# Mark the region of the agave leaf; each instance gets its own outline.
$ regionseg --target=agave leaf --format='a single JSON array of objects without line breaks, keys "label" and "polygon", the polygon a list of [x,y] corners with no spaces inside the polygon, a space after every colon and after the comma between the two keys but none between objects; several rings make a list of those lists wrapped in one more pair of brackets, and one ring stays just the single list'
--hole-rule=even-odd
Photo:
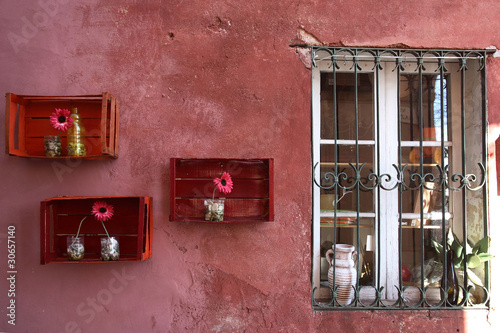
[{"label": "agave leaf", "polygon": [[479,253],[481,254],[476,255],[480,258],[481,262],[485,262],[490,260],[494,258],[496,256],[486,253]]},{"label": "agave leaf", "polygon": [[439,243],[434,240],[432,240],[433,245],[437,253],[439,258],[441,258],[443,253],[443,245]]},{"label": "agave leaf", "polygon": [[455,268],[463,268],[462,261],[463,263],[463,259],[460,257],[454,257],[453,260],[453,264]]},{"label": "agave leaf", "polygon": [[447,238],[447,244],[449,248],[450,248],[452,244],[455,240],[455,236],[451,229],[451,228],[448,229]]},{"label": "agave leaf", "polygon": [[489,249],[489,240],[490,240],[488,236],[485,237],[477,242],[474,246],[471,252],[475,254],[488,253]]},{"label": "agave leaf", "polygon": [[467,241],[466,244],[466,253],[473,253],[473,247],[471,246],[469,241]]},{"label": "agave leaf", "polygon": [[451,229],[448,229],[447,241],[448,247],[449,249],[453,250],[456,257],[461,257],[462,255],[463,250],[463,246],[458,239],[458,237],[453,233]]},{"label": "agave leaf", "polygon": [[454,240],[451,245],[450,247],[453,251],[455,255],[455,257],[461,258],[463,249],[463,246],[456,240]]},{"label": "agave leaf", "polygon": [[475,284],[481,286],[483,286],[481,279],[471,270],[469,268],[467,271],[468,279],[474,283]]},{"label": "agave leaf", "polygon": [[481,264],[481,260],[479,256],[475,254],[468,254],[467,257],[467,266],[470,268],[474,268],[480,265]]}]

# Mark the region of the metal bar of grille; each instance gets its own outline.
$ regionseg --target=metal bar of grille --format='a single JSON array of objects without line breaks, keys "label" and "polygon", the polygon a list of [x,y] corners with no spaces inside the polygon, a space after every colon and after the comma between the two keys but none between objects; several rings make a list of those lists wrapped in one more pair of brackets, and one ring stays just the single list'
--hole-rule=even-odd
[{"label": "metal bar of grille", "polygon": [[[333,69],[333,88],[334,110],[334,138],[335,142],[334,149],[335,174],[338,174],[338,146],[337,142],[338,138],[338,119],[337,112],[338,114],[337,101],[337,72],[335,66]],[[337,242],[337,205],[335,205],[334,212],[334,240],[333,242],[336,246]],[[333,251],[333,264],[335,267],[336,261],[336,251],[337,247],[334,246]],[[335,201],[338,196],[339,190],[338,186],[334,186],[334,195]],[[334,273],[333,276],[333,285],[336,286],[336,278]]]},{"label": "metal bar of grille", "polygon": [[[466,77],[465,73],[466,65],[461,70],[461,134],[462,146],[461,144],[462,154],[462,174],[467,178],[466,155],[466,147],[465,124],[465,85]],[[467,186],[464,186],[462,193],[462,215],[463,219],[462,228],[464,244],[464,249],[462,255],[464,259],[464,287],[468,286],[467,261],[467,248],[465,245],[467,239],[467,190]]]},{"label": "metal bar of grille", "polygon": [[[403,269],[402,259],[403,245],[402,239],[403,233],[403,214],[402,216],[403,209],[402,205],[403,199],[403,188],[402,184],[399,184],[398,189],[399,200],[398,205],[399,218],[398,225],[399,223],[398,238],[398,261],[399,281],[399,289],[403,291],[403,278],[401,273]],[[397,108],[398,125],[397,123],[398,151],[398,166],[400,170],[402,166],[402,158],[401,135],[401,96],[401,69],[398,65],[397,70],[397,96],[398,102]],[[401,306],[404,306],[404,303],[400,301]]]},{"label": "metal bar of grille", "polygon": [[[380,281],[381,260],[380,253],[379,249],[381,248],[381,219],[380,221],[381,209],[380,204],[381,188],[377,186],[377,201],[376,206],[377,212],[375,220],[374,218],[375,228],[376,244],[377,254],[375,257],[376,276],[375,277],[376,289],[380,290],[381,286]],[[375,74],[376,96],[376,137],[376,141],[379,142],[380,140],[380,94],[379,95],[380,88],[380,84],[379,80],[380,76],[380,66],[375,65]],[[380,170],[380,145],[376,144],[376,170]],[[379,64],[380,59],[378,51],[376,64]]]},{"label": "metal bar of grille", "polygon": [[[488,215],[489,213],[487,196],[488,192],[488,183],[486,182],[484,186],[483,195],[483,213],[484,237],[488,236],[488,222],[489,220]],[[482,110],[487,110],[487,77],[486,66],[485,61],[481,69],[481,73],[482,83],[481,87],[482,99]],[[483,165],[487,165],[487,154],[483,153],[487,151],[487,128],[488,124],[486,115],[482,119],[482,132],[483,136],[482,141],[483,160],[482,161]],[[486,261],[485,276],[485,285],[488,286],[490,285],[489,263]],[[486,58],[486,55],[483,57]]]},{"label": "metal bar of grille", "polygon": [[[441,131],[441,163],[445,164],[444,163],[445,159],[445,144],[444,146],[445,139],[445,135],[444,114],[445,106],[444,81],[445,83],[444,70],[445,70],[444,66],[440,66],[440,97],[441,117],[440,121]],[[448,292],[448,283],[447,279],[448,273],[448,267],[447,260],[446,251],[443,251],[442,255],[443,267],[443,272],[442,279],[444,287],[444,291]],[[442,209],[441,226],[442,230],[446,230],[446,216],[445,207],[443,203]],[[445,184],[443,175],[441,175],[441,202],[445,203]],[[446,233],[442,232],[441,246],[446,249]],[[446,300],[442,300],[440,303],[445,305],[447,304]]]},{"label": "metal bar of grille", "polygon": [[[355,139],[356,143],[355,147],[356,153],[356,168],[357,172],[360,172],[359,163],[359,124],[359,112],[358,77],[358,71],[357,56],[354,62],[354,95],[355,105],[354,103],[355,111]],[[360,244],[360,219],[359,215],[360,209],[360,187],[358,182],[356,189],[356,201],[357,213],[356,222],[357,226],[356,231],[356,247],[358,250],[356,256],[357,256],[356,263],[356,269],[359,273],[360,263],[360,259],[359,261],[361,251]],[[357,274],[356,283],[356,288],[359,288],[359,274]]]}]

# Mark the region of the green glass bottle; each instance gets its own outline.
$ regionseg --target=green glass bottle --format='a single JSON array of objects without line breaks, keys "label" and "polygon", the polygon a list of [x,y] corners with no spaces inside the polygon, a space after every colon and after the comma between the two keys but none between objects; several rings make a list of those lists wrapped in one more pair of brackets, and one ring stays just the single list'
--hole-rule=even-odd
[{"label": "green glass bottle", "polygon": [[453,262],[454,254],[453,250],[449,249],[447,253],[447,284],[448,290],[447,292],[448,296],[447,298],[450,305],[457,305],[458,303],[459,293],[458,280],[454,266]]},{"label": "green glass bottle", "polygon": [[85,128],[81,120],[80,113],[79,115],[78,110],[75,106],[73,109],[72,107],[72,112],[71,116],[73,120],[73,125],[68,129],[67,134],[67,156],[86,156],[86,145]]}]

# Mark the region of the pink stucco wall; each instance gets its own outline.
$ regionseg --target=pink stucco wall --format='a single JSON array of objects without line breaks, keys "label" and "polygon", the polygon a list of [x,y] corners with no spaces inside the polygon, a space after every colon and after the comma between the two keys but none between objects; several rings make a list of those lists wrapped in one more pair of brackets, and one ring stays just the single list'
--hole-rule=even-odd
[{"label": "pink stucco wall", "polygon": [[[500,1],[461,1],[383,1],[268,1],[96,0],[80,1],[58,0],[1,1],[0,20],[0,93],[55,95],[111,93],[121,102],[120,153],[118,160],[64,162],[64,174],[58,173],[53,161],[0,156],[0,275],[7,277],[7,227],[16,226],[17,258],[16,294],[16,326],[8,325],[8,284],[6,278],[0,279],[0,332],[405,332],[487,332],[495,322],[495,312],[424,311],[384,312],[313,312],[310,301],[311,241],[310,140],[310,73],[291,44],[300,27],[322,42],[355,46],[407,45],[413,47],[472,48],[500,47]],[[39,201],[58,195],[148,195],[154,198],[154,230],[153,257],[145,262],[98,264],[39,264]],[[220,225],[169,222],[169,159],[173,157],[210,158],[275,158],[275,223]],[[488,76],[491,143],[500,135],[500,59],[490,58]],[[499,207],[495,194],[489,198],[492,207]],[[490,193],[496,193],[496,181],[490,181]],[[489,163],[492,177],[496,177],[494,162]],[[500,230],[492,223],[491,232],[500,235]],[[1,129],[6,122],[1,108]],[[0,135],[0,147],[5,145],[4,135]],[[492,208],[492,219],[498,214]]]}]

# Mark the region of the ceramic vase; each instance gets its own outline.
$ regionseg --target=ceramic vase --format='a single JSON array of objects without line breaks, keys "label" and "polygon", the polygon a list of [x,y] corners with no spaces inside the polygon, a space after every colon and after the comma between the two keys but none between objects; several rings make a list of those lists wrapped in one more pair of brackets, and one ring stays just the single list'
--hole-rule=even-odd
[{"label": "ceramic vase", "polygon": [[[337,244],[332,246],[332,248],[325,253],[329,264],[328,277],[329,285],[333,290],[337,286],[339,286],[337,290],[337,301],[342,305],[350,304],[354,299],[354,288],[356,287],[357,279],[357,272],[356,267],[357,255],[354,246],[346,244]],[[333,255],[335,255],[335,260],[333,260]]]}]

